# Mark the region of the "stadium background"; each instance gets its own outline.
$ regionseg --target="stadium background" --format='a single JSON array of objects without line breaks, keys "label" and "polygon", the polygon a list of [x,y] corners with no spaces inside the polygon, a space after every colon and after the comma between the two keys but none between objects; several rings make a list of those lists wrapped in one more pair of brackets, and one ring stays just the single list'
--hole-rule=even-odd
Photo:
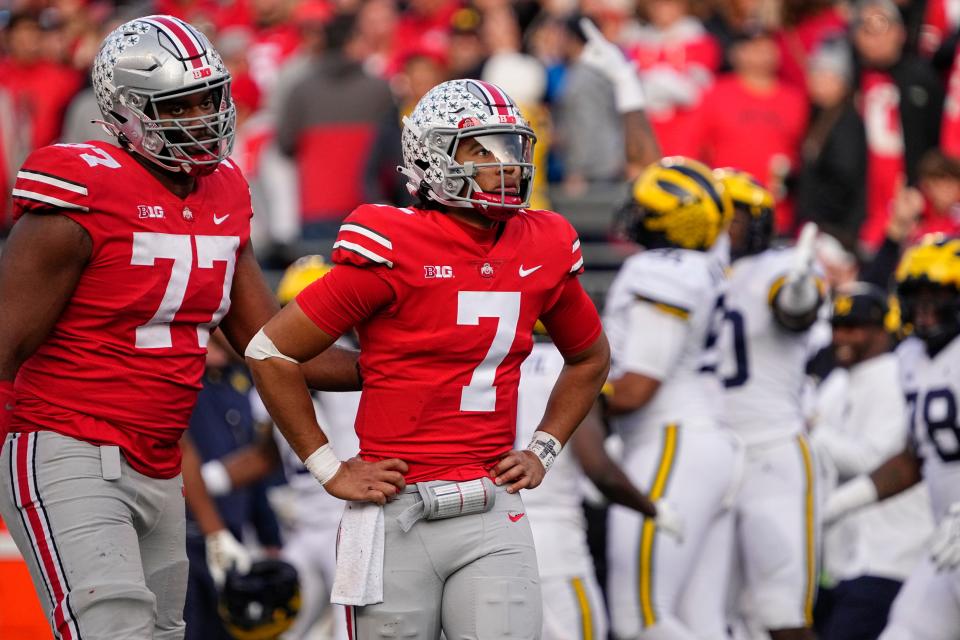
[{"label": "stadium background", "polygon": [[[231,69],[240,128],[234,155],[251,182],[256,212],[254,243],[272,282],[297,255],[328,252],[340,220],[359,202],[409,203],[397,172],[401,119],[431,85],[453,77],[480,77],[503,85],[520,103],[537,130],[539,178],[535,205],[563,212],[580,231],[587,268],[583,284],[598,303],[630,248],[611,236],[611,224],[628,180],[639,168],[625,164],[621,127],[609,82],[577,60],[582,43],[575,25],[586,14],[635,61],[648,95],[648,113],[664,153],[696,156],[716,166],[734,164],[755,174],[776,194],[778,234],[789,237],[804,220],[816,220],[836,241],[821,242],[821,258],[837,268],[839,280],[854,278],[856,266],[889,241],[900,245],[931,230],[960,231],[960,121],[960,82],[956,51],[960,3],[953,0],[898,0],[899,20],[857,22],[852,4],[827,0],[199,0],[114,2],[99,0],[5,0],[0,13],[0,240],[12,225],[10,197],[15,170],[32,149],[54,142],[80,142],[107,135],[89,121],[99,117],[89,84],[89,66],[103,37],[119,23],[141,14],[170,13],[194,23],[210,37]],[[35,605],[12,543],[0,532],[0,638],[30,637]],[[878,76],[897,87],[893,97],[876,91]],[[834,153],[842,146],[862,153]]]}]

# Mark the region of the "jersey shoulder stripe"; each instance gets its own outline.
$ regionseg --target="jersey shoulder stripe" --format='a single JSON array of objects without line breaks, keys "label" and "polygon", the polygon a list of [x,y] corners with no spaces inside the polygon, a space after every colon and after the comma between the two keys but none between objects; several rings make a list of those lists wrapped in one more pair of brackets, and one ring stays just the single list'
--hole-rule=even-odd
[{"label": "jersey shoulder stripe", "polygon": [[335,264],[346,264],[359,267],[384,266],[391,269],[395,266],[394,244],[384,230],[392,227],[389,219],[397,215],[410,215],[404,210],[393,207],[370,205],[363,205],[352,212],[340,227],[336,240],[333,245],[332,259]]}]

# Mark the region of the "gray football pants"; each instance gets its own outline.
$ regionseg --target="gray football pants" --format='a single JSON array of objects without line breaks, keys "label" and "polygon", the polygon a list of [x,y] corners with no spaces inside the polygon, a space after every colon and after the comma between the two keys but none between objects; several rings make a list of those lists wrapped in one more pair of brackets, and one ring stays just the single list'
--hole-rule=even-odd
[{"label": "gray football pants", "polygon": [[497,489],[495,506],[489,512],[433,521],[419,520],[404,534],[396,517],[420,498],[413,485],[406,492],[385,506],[384,601],[380,604],[347,608],[348,628],[351,640],[437,640],[442,630],[448,640],[539,639],[541,631],[541,600],[537,562],[532,536],[520,496]]},{"label": "gray football pants", "polygon": [[115,448],[99,447],[50,432],[9,435],[0,455],[0,513],[28,566],[36,592],[58,640],[175,640],[184,638],[183,609],[188,571],[185,543],[185,512],[181,477],[163,480],[146,477],[130,467]]}]

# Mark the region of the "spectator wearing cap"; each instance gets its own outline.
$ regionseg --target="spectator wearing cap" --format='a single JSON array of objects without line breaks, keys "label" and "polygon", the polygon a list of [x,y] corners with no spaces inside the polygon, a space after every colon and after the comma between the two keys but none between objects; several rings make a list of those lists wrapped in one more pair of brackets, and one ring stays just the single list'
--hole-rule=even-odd
[{"label": "spectator wearing cap", "polygon": [[451,79],[466,78],[476,78],[480,76],[488,51],[485,43],[481,36],[482,16],[476,9],[467,7],[459,9],[451,16],[449,38],[448,62]]},{"label": "spectator wearing cap", "polygon": [[[891,350],[889,313],[886,290],[861,282],[839,288],[832,303],[833,350],[838,367],[827,377],[819,388],[811,440],[822,462],[826,463],[840,483],[869,471],[904,448],[907,440],[907,406],[901,390],[898,360]],[[847,640],[876,638],[886,625],[888,611],[902,583],[923,554],[925,542],[933,528],[927,491],[920,485],[899,496],[840,519],[824,532],[824,574],[835,586],[821,591],[815,616],[820,640]]]},{"label": "spectator wearing cap", "polygon": [[944,95],[940,80],[925,61],[904,51],[906,33],[900,13],[891,0],[861,0],[853,10],[852,37],[860,74],[855,78],[856,100],[861,122],[848,125],[864,127],[866,146],[866,169],[865,174],[866,216],[860,231],[860,239],[868,249],[875,250],[883,240],[892,202],[902,175],[911,186],[917,183],[920,160],[927,151],[938,145]]},{"label": "spectator wearing cap", "polygon": [[646,111],[664,155],[680,155],[695,156],[699,150],[694,128],[690,126],[690,121],[704,94],[712,85],[721,61],[721,50],[714,38],[707,32],[700,20],[691,14],[689,0],[650,0],[644,8],[648,23],[641,27],[628,50],[628,55],[638,67],[648,102]]},{"label": "spectator wearing cap", "polygon": [[808,119],[808,106],[804,93],[778,79],[779,52],[772,33],[759,23],[754,23],[738,36],[730,50],[733,72],[721,76],[712,90],[705,97],[696,117],[697,137],[701,142],[701,156],[713,166],[731,166],[752,173],[777,197],[776,226],[781,234],[792,228],[792,210],[787,200],[786,183],[799,166],[800,148]]},{"label": "spectator wearing cap", "polygon": [[853,58],[846,40],[826,40],[810,56],[807,63],[807,92],[811,104],[810,122],[801,147],[801,165],[796,184],[796,217],[801,222],[811,220],[817,223],[821,229],[839,239],[848,250],[855,248],[859,228],[865,216],[866,195],[864,189],[866,158],[865,137],[860,118],[853,101]]}]

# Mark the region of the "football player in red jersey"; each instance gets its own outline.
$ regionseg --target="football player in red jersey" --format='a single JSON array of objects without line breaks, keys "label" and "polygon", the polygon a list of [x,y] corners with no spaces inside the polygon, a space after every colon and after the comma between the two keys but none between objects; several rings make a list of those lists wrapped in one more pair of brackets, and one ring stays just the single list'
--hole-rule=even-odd
[{"label": "football player in red jersey", "polygon": [[[576,277],[583,269],[579,240],[572,226],[557,213],[527,209],[533,174],[531,151],[535,138],[512,100],[497,86],[471,79],[441,83],[426,94],[403,124],[404,173],[419,202],[414,208],[362,205],[345,219],[334,246],[332,271],[306,288],[253,338],[245,353],[265,403],[292,447],[322,484],[339,490],[347,481],[318,424],[298,364],[327,349],[340,334],[355,326],[361,342],[360,366],[364,382],[356,424],[363,460],[401,459],[409,465],[406,490],[383,508],[348,502],[341,525],[333,602],[348,605],[348,627],[354,638],[379,638],[387,627],[406,637],[431,639],[440,637],[537,637],[542,624],[536,557],[519,490],[536,486],[598,395],[609,366],[609,350],[596,310]],[[527,450],[513,450],[520,365],[531,349],[533,326],[540,318],[566,360],[541,422]]]},{"label": "football player in red jersey", "polygon": [[[239,352],[276,309],[249,245],[251,207],[246,180],[228,159],[236,126],[228,72],[207,39],[190,25],[170,16],[148,16],[124,24],[107,36],[94,63],[93,84],[106,127],[120,144],[49,145],[34,152],[19,171],[13,194],[17,221],[0,261],[0,435],[7,436],[0,458],[0,512],[25,559],[57,639],[182,639],[184,632],[182,613],[187,577],[180,441],[199,390],[209,332],[219,325]],[[344,470],[383,490],[346,493],[343,498],[384,500],[403,485],[404,463],[389,461],[372,464],[353,462]],[[338,352],[303,367],[313,385],[357,387],[359,382],[350,354]],[[216,534],[210,538],[220,557],[229,559],[232,540]]]}]

